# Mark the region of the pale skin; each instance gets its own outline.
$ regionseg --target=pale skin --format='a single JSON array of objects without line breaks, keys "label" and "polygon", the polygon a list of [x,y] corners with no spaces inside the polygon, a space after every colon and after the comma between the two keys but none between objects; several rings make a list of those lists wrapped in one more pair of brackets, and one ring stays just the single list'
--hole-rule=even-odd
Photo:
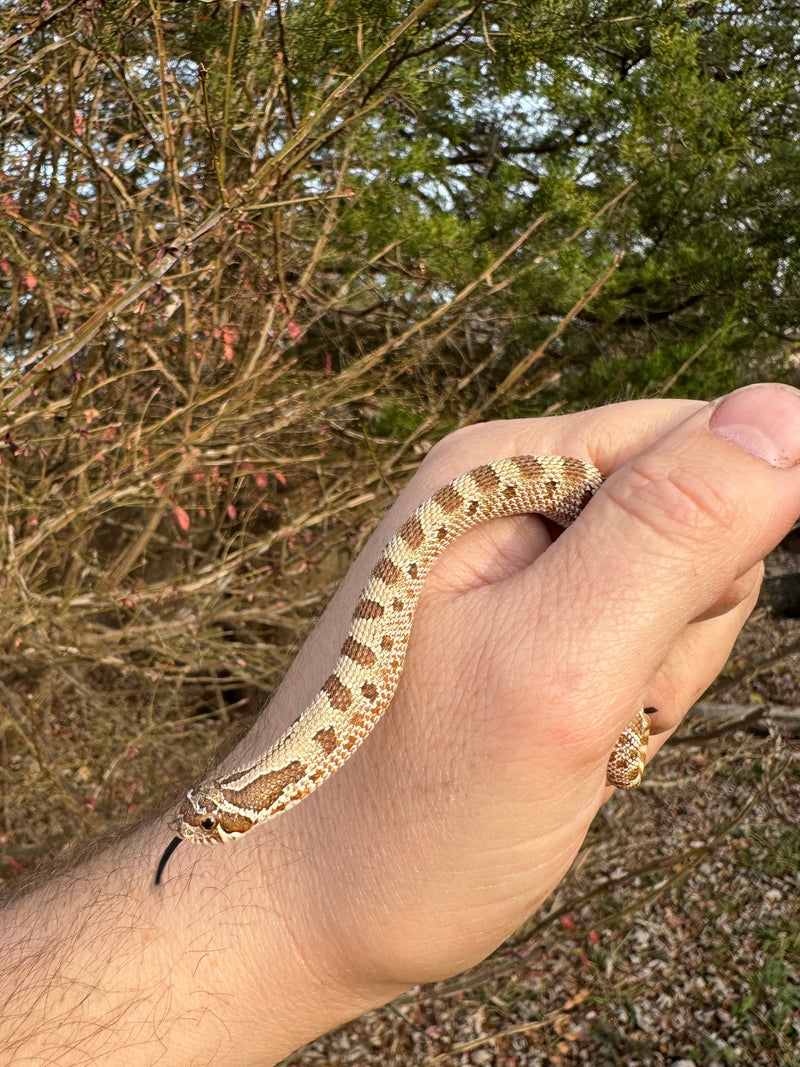
[{"label": "pale skin", "polygon": [[417,504],[452,477],[481,463],[517,453],[556,453],[588,458],[611,477],[574,525],[551,545],[551,532],[534,518],[502,519],[468,533],[447,551],[428,579],[415,620],[405,672],[389,712],[353,759],[306,801],[231,845],[177,850],[158,889],[152,880],[174,813],[61,877],[47,881],[2,912],[3,963],[0,972],[0,1044],[10,1064],[266,1066],[311,1038],[416,984],[456,973],[488,954],[546,898],[570,865],[598,808],[607,799],[605,764],[616,737],[640,705],[653,706],[651,758],[724,663],[733,641],[756,599],[764,557],[800,515],[800,393],[775,385],[734,393],[721,408],[692,401],[640,401],[558,418],[485,424],[448,437],[431,452],[353,567],[271,703],[226,767],[261,750],[304,708],[333,664],[359,591],[382,546]]}]

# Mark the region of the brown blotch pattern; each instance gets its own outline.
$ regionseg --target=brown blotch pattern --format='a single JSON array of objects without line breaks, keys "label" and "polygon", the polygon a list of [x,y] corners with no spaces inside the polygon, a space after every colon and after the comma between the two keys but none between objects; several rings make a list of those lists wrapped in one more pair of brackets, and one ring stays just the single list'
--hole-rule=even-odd
[{"label": "brown blotch pattern", "polygon": [[503,495],[507,498],[513,498],[517,496],[517,490],[516,486],[512,485],[507,485],[503,491]]},{"label": "brown blotch pattern", "polygon": [[[374,701],[378,696],[378,689],[372,682],[365,682],[361,687],[361,693],[368,701]],[[363,722],[363,717],[354,714],[351,718],[351,722],[355,723],[356,717],[361,717]]]},{"label": "brown blotch pattern", "polygon": [[388,559],[388,557],[383,557],[374,568],[372,576],[380,580],[388,586],[395,584],[401,579],[401,572],[397,566]]},{"label": "brown blotch pattern", "polygon": [[558,497],[560,487],[558,481],[553,478],[541,481],[541,495],[544,500],[544,506],[552,506]]},{"label": "brown blotch pattern", "polygon": [[450,514],[462,508],[464,503],[463,499],[459,493],[452,485],[448,485],[437,491],[432,498],[445,514]]},{"label": "brown blotch pattern", "polygon": [[329,726],[319,730],[313,735],[313,739],[321,748],[326,756],[330,756],[335,750],[337,746],[337,736],[333,727]]},{"label": "brown blotch pattern", "polygon": [[306,764],[299,760],[294,760],[284,767],[261,776],[254,782],[239,790],[226,786],[226,778],[219,782],[225,799],[238,807],[258,811],[269,807],[279,800],[285,790],[302,779],[306,773]]},{"label": "brown blotch pattern", "polygon": [[236,833],[243,834],[253,826],[253,820],[240,813],[222,812],[219,815],[219,824],[226,833]]},{"label": "brown blotch pattern", "polygon": [[468,515],[472,516],[480,508],[480,502],[474,500],[469,502],[467,509]]},{"label": "brown blotch pattern", "polygon": [[322,687],[322,691],[326,694],[332,706],[339,711],[345,711],[351,704],[353,700],[352,694],[348,688],[344,686],[335,674],[331,674]]},{"label": "brown blotch pattern", "polygon": [[385,651],[390,651],[393,647],[394,643],[392,638],[388,635],[383,635],[381,642],[381,649]]},{"label": "brown blotch pattern", "polygon": [[360,744],[360,738],[355,735],[349,735],[342,740],[341,745],[341,750],[350,753]]},{"label": "brown blotch pattern", "polygon": [[409,575],[412,579],[416,579],[418,575],[418,567],[416,563],[413,563],[408,566],[407,571]]},{"label": "brown blotch pattern", "polygon": [[542,476],[544,468],[534,457],[528,456],[515,457],[515,463],[527,480],[536,481]]},{"label": "brown blotch pattern", "polygon": [[384,607],[379,603],[367,598],[363,598],[359,600],[354,613],[354,618],[371,619],[380,618],[384,613]]},{"label": "brown blotch pattern", "polygon": [[474,482],[482,492],[487,493],[494,491],[500,483],[500,479],[494,471],[489,465],[482,465],[471,471],[471,477]]},{"label": "brown blotch pattern", "polygon": [[419,517],[415,514],[408,519],[399,530],[399,535],[411,550],[415,550],[421,545],[424,540],[424,532]]},{"label": "brown blotch pattern", "polygon": [[404,607],[404,603],[400,598],[395,598],[392,604],[392,608],[394,612],[399,612],[403,611]]},{"label": "brown blotch pattern", "polygon": [[377,658],[375,653],[368,646],[357,641],[350,636],[348,636],[343,644],[341,653],[360,666],[367,667],[373,665]]}]

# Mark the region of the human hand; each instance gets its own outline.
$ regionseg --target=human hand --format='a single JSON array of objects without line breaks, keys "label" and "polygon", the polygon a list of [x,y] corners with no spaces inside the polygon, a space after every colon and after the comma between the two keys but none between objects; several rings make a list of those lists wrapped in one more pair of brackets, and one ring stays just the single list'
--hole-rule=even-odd
[{"label": "human hand", "polygon": [[[526,517],[492,521],[460,537],[429,574],[417,609],[404,673],[390,709],[352,760],[314,795],[229,849],[215,849],[214,866],[235,864],[238,879],[257,866],[264,883],[304,900],[300,937],[317,942],[331,971],[390,992],[457,972],[480,959],[507,936],[551,892],[573,859],[598,808],[609,795],[604,770],[613,743],[640,706],[653,706],[651,756],[718,672],[757,596],[763,557],[788,530],[800,510],[800,469],[789,469],[790,453],[778,457],[778,469],[708,430],[713,406],[683,401],[638,401],[560,418],[493,423],[454,433],[432,451],[352,570],[255,733],[246,744],[247,755],[266,748],[282,711],[287,722],[310,700],[334,663],[358,593],[383,545],[417,504],[460,472],[506,455],[555,453],[589,459],[611,476],[575,524],[553,543],[543,521]],[[740,420],[745,404],[766,416],[767,429],[784,433],[800,452],[800,405],[793,391],[770,385],[737,393],[724,408]],[[192,878],[201,880],[206,854],[197,857]]]}]

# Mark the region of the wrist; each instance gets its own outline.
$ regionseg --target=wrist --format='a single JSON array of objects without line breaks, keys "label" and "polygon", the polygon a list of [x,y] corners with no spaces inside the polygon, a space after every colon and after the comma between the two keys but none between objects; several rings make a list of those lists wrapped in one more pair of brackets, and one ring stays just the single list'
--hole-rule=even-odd
[{"label": "wrist", "polygon": [[[357,937],[360,909],[343,900],[335,887],[336,874],[326,861],[323,830],[316,818],[318,806],[310,800],[228,847],[191,850],[183,885],[178,887],[174,898],[179,909],[189,897],[187,888],[193,881],[199,889],[194,899],[205,909],[210,901],[219,901],[217,924],[224,932],[221,938],[224,976],[220,992],[220,1008],[238,1021],[244,1004],[250,1021],[239,1029],[257,1064],[279,1060],[310,1040],[383,1003],[404,990],[404,985],[384,980],[365,966]],[[369,918],[367,908],[360,919]]]},{"label": "wrist", "polygon": [[[262,826],[233,845],[201,848],[185,845],[173,858],[163,885],[152,892],[152,909],[170,928],[161,948],[160,973],[172,972],[171,996],[177,1016],[173,1031],[180,1039],[176,1063],[185,1063],[186,1052],[202,1048],[219,1048],[218,1056],[244,1064],[274,1063],[318,1035],[358,1015],[393,995],[360,979],[337,925],[324,910],[325,894],[317,893],[313,836],[306,832],[307,816],[299,809],[294,819],[287,816],[279,833]],[[202,1017],[195,1019],[199,997],[203,1006]],[[157,857],[157,848],[151,853],[150,868]]]},{"label": "wrist", "polygon": [[287,836],[277,849],[263,831],[237,848],[183,849],[174,857],[162,887],[153,886],[154,867],[169,831],[164,823],[144,829],[78,868],[8,905],[1,914],[5,962],[0,988],[0,1047],[13,1051],[19,1062],[42,1063],[57,1048],[62,1066],[91,1063],[137,1067],[156,1062],[177,1067],[208,1057],[244,1065],[274,1063],[316,1036],[390,997],[396,990],[381,990],[357,981],[346,951],[330,934],[334,927],[321,913],[302,857],[303,843]]}]

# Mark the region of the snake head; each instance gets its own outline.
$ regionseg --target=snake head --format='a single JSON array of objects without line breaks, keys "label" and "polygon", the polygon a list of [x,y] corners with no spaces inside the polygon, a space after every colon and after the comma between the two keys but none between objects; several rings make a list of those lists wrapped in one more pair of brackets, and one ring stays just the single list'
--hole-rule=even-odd
[{"label": "snake head", "polygon": [[246,832],[253,825],[253,821],[236,809],[225,799],[219,781],[210,781],[196,790],[189,790],[183,804],[175,828],[179,838],[195,843],[214,843],[225,842]]},{"label": "snake head", "polygon": [[159,862],[154,880],[156,888],[160,885],[167,862],[182,840],[205,844],[226,841],[239,836],[253,825],[253,821],[243,814],[225,799],[220,783],[212,780],[195,791],[191,790],[187,793],[178,818],[172,826],[177,835],[166,848]]}]

